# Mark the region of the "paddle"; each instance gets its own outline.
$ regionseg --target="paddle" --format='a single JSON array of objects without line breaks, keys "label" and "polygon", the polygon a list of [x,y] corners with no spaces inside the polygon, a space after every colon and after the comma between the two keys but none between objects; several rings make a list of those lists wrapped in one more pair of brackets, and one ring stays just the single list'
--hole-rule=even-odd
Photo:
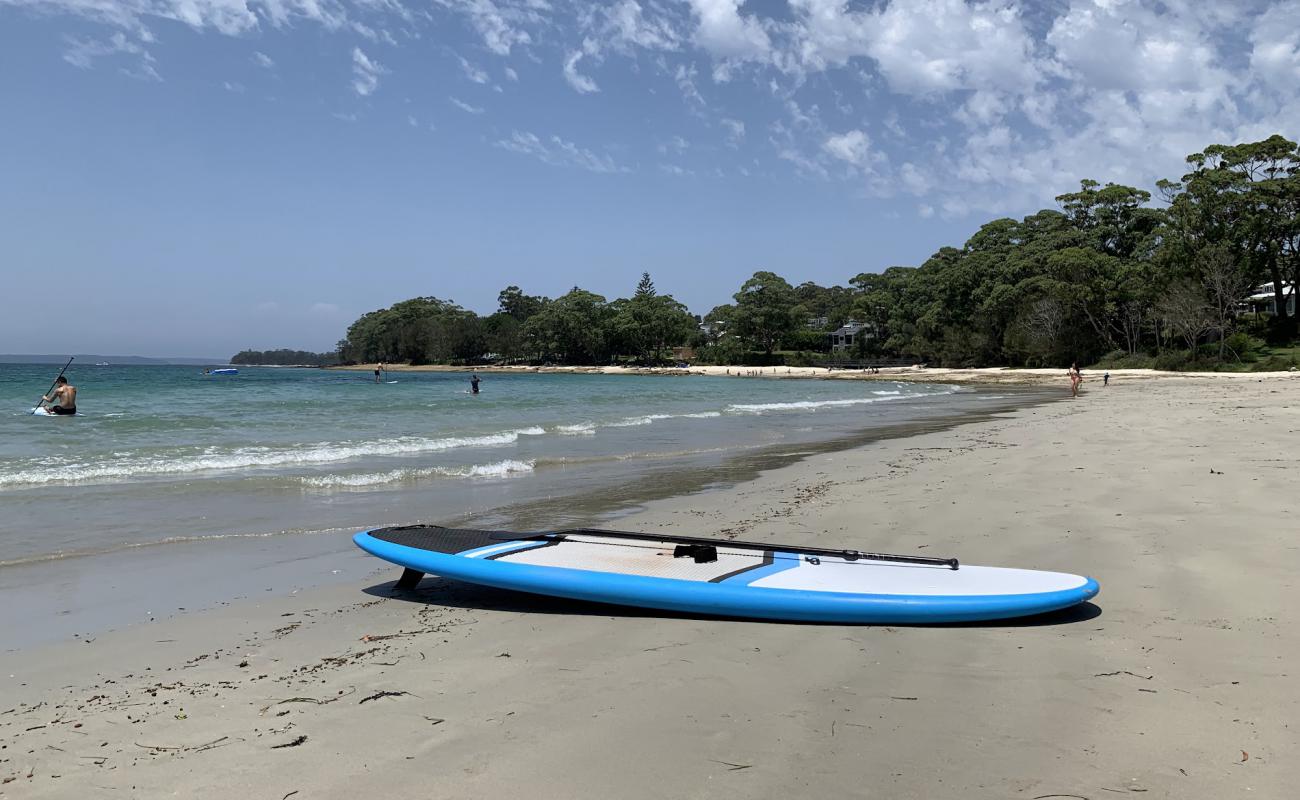
[{"label": "paddle", "polygon": [[45,397],[51,393],[58,384],[58,379],[63,376],[64,373],[72,361],[76,356],[72,356],[60,371],[52,383],[50,388],[47,392],[43,394],[42,399],[35,408],[31,411],[31,415],[35,415],[37,409],[39,409],[46,402]]},{"label": "paddle", "polygon": [[811,563],[818,563],[814,558],[820,555],[838,557],[851,562],[861,559],[867,560],[940,566],[953,570],[959,569],[959,559],[877,553],[848,550],[732,540],[726,540],[666,534],[653,534],[585,528],[533,533],[517,533],[501,532],[492,534],[492,539],[511,540],[525,540],[578,534],[623,539],[666,542],[740,549],[749,549],[793,552],[813,556]]}]

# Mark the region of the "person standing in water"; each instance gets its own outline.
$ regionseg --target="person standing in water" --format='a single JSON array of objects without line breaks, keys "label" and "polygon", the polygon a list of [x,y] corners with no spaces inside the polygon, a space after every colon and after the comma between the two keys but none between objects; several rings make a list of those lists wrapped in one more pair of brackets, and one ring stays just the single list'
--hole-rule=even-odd
[{"label": "person standing in water", "polygon": [[480,382],[480,378],[476,374],[472,374],[470,381],[471,387],[471,393],[475,395],[479,394],[480,391],[479,386]]},{"label": "person standing in water", "polygon": [[42,398],[42,403],[54,403],[47,408],[53,415],[73,415],[77,414],[76,403],[77,388],[69,383],[65,376],[60,375],[56,381],[56,387],[49,395]]},{"label": "person standing in water", "polygon": [[374,370],[374,382],[378,384],[382,382],[381,379],[381,373],[384,369],[384,362],[380,361],[378,361]]}]

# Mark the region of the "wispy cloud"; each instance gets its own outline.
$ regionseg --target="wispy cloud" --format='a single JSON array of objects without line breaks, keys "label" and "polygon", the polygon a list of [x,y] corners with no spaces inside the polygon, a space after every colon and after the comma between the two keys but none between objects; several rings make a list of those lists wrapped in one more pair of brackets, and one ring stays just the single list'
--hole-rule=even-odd
[{"label": "wispy cloud", "polygon": [[261,67],[269,69],[275,67],[275,62],[271,57],[264,53],[256,50],[251,57],[252,62]]},{"label": "wispy cloud", "polygon": [[599,88],[593,79],[578,72],[578,64],[586,54],[581,50],[571,52],[567,55],[563,65],[563,74],[566,81],[573,89],[582,94],[598,92]]},{"label": "wispy cloud", "polygon": [[476,106],[461,100],[454,96],[449,96],[449,101],[458,108],[467,113],[476,115],[483,114],[486,110],[482,107]]},{"label": "wispy cloud", "polygon": [[631,171],[616,163],[610,156],[599,154],[553,135],[545,140],[530,132],[513,131],[511,138],[497,141],[496,146],[510,151],[535,157],[549,165],[575,167],[598,173],[620,173]]},{"label": "wispy cloud", "polygon": [[734,148],[738,147],[745,137],[746,131],[745,122],[729,118],[723,118],[720,121],[726,133],[726,144]]},{"label": "wispy cloud", "polygon": [[92,69],[96,59],[121,55],[136,56],[135,63],[129,67],[122,68],[123,74],[146,80],[161,81],[161,77],[154,67],[155,59],[141,44],[128,38],[125,34],[118,32],[104,40],[68,36],[64,38],[65,48],[63,60],[81,69]]},{"label": "wispy cloud", "polygon": [[657,149],[662,154],[668,154],[670,153],[679,154],[690,148],[690,143],[686,139],[679,135],[675,135],[667,141],[660,144]]},{"label": "wispy cloud", "polygon": [[509,67],[505,67],[504,73],[507,79],[513,82],[518,80],[518,74],[514,69]]},{"label": "wispy cloud", "polygon": [[661,172],[678,177],[687,177],[696,175],[693,170],[687,169],[675,164],[659,164],[658,167]]},{"label": "wispy cloud", "polygon": [[486,84],[489,80],[488,74],[483,70],[470,62],[462,56],[457,56],[462,70],[468,79],[473,82],[479,84]]},{"label": "wispy cloud", "polygon": [[354,47],[352,54],[353,70],[352,88],[359,96],[369,96],[378,88],[380,81],[380,76],[388,71],[379,63],[369,58],[360,48]]}]

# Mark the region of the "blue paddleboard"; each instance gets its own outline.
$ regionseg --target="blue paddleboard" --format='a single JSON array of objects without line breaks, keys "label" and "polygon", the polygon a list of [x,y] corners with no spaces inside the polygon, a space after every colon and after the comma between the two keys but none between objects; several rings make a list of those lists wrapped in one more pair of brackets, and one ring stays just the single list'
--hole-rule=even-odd
[{"label": "blue paddleboard", "polygon": [[485,531],[414,525],[361,531],[353,541],[366,552],[408,569],[401,583],[411,585],[423,572],[493,587],[572,599],[710,615],[796,621],[873,624],[940,623],[1002,619],[1045,613],[1084,603],[1100,591],[1095,579],[1064,573],[958,564],[956,560],[697,538],[594,530],[576,530],[534,534]]}]

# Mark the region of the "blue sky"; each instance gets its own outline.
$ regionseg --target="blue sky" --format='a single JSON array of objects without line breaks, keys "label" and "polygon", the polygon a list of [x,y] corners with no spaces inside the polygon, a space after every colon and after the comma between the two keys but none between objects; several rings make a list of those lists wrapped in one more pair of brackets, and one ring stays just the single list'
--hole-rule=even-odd
[{"label": "blue sky", "polygon": [[831,0],[618,0],[597,4],[550,0],[0,0],[0,330],[0,352],[92,351],[162,355],[225,355],[243,347],[329,349],[358,314],[414,295],[435,295],[487,314],[506,284],[554,297],[576,284],[612,297],[630,294],[642,270],[699,314],[726,300],[756,268],[829,285],[896,264],[916,265],[944,244],[959,244],[985,220],[1045,208],[1084,177],[1144,186],[1182,174],[1182,157],[1211,143],[1300,134],[1300,1],[1213,4],[1122,0],[846,2]]}]

